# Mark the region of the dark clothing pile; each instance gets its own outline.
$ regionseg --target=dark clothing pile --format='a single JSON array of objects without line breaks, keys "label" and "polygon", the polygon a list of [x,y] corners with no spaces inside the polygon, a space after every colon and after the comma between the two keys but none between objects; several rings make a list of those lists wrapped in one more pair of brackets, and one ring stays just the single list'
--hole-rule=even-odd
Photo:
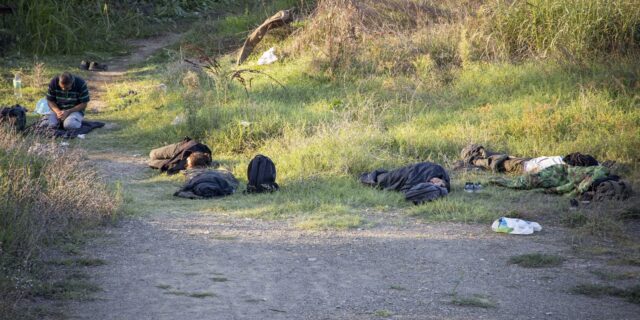
[{"label": "dark clothing pile", "polygon": [[593,156],[589,155],[584,155],[578,152],[577,152],[566,155],[567,156],[563,157],[563,161],[567,164],[571,166],[581,166],[585,167],[590,166],[598,166],[599,164],[598,162]]},{"label": "dark clothing pile", "polygon": [[183,187],[174,194],[174,196],[192,199],[198,199],[227,196],[233,194],[236,190],[239,183],[232,173],[224,170],[204,170],[193,175]]},{"label": "dark clothing pile", "polygon": [[63,124],[61,120],[57,128],[51,128],[46,125],[48,122],[46,118],[42,118],[27,128],[27,132],[37,134],[45,137],[54,138],[72,139],[82,134],[87,134],[95,129],[104,127],[105,123],[97,121],[82,121],[82,126],[77,129],[64,130],[62,127]]},{"label": "dark clothing pile", "polygon": [[17,104],[11,107],[2,107],[0,110],[0,124],[8,124],[8,126],[17,131],[21,131],[25,129],[26,125],[26,114],[27,110],[23,107]]},{"label": "dark clothing pile", "polygon": [[[369,173],[362,174],[360,177],[360,182],[367,185],[387,190],[399,191],[405,193],[405,198],[417,204],[430,201],[446,195],[450,192],[450,179],[448,174],[443,167],[437,164],[429,162],[423,162],[390,171],[379,169]],[[445,189],[430,182],[430,180],[434,178],[439,178],[445,182]]]},{"label": "dark clothing pile", "polygon": [[186,168],[187,159],[191,153],[198,152],[202,152],[211,155],[211,151],[209,147],[194,140],[188,137],[185,137],[182,142],[155,149],[150,152],[150,158],[149,165],[151,168],[158,169],[162,172],[166,172],[169,174],[174,174]]}]

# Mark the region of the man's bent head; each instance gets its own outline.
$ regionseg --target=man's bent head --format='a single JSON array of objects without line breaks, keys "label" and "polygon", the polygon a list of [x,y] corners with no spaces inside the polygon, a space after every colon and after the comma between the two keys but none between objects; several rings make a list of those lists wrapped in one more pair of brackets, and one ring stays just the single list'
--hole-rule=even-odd
[{"label": "man's bent head", "polygon": [[71,90],[73,83],[73,74],[72,76],[69,72],[65,72],[59,75],[59,85],[63,91],[67,91]]}]

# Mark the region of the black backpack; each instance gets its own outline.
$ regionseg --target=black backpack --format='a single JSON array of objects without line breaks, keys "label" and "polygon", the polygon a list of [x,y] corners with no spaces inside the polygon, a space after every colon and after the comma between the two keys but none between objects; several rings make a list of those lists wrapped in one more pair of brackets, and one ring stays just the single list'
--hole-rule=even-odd
[{"label": "black backpack", "polygon": [[248,181],[246,193],[259,193],[276,191],[280,188],[276,182],[276,170],[275,165],[270,158],[262,155],[256,155],[249,163],[247,171]]},{"label": "black backpack", "polygon": [[12,107],[4,107],[0,109],[0,124],[4,123],[8,123],[11,128],[12,126],[15,130],[20,131],[24,130],[26,125],[26,112],[27,110],[23,107],[19,105],[15,105]]}]

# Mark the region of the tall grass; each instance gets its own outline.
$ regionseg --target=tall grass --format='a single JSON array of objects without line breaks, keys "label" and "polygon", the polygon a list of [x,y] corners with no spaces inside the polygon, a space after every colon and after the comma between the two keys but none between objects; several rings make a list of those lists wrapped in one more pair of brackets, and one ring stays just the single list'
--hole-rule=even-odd
[{"label": "tall grass", "polygon": [[176,19],[200,17],[196,13],[215,10],[236,9],[248,1],[212,0],[153,1],[97,0],[17,0],[10,4],[15,8],[14,14],[6,17],[9,31],[13,34],[17,47],[24,53],[43,55],[59,55],[70,54],[83,55],[87,52],[100,53],[121,51],[124,39],[134,37],[156,34],[167,29],[167,26],[175,26]]},{"label": "tall grass", "polygon": [[0,313],[13,318],[19,300],[30,290],[33,284],[30,280],[36,271],[34,267],[39,262],[41,250],[52,240],[79,229],[94,226],[107,220],[113,219],[118,212],[122,196],[108,187],[101,180],[95,170],[82,161],[83,154],[70,150],[61,153],[58,145],[54,142],[22,137],[1,127],[0,132],[0,269]]},{"label": "tall grass", "polygon": [[534,0],[523,1],[518,0],[511,2],[497,1],[486,7],[484,23],[488,33],[509,56],[514,57],[555,55],[565,59],[588,58],[605,54],[628,54],[640,48],[640,7],[637,2],[626,0]]}]

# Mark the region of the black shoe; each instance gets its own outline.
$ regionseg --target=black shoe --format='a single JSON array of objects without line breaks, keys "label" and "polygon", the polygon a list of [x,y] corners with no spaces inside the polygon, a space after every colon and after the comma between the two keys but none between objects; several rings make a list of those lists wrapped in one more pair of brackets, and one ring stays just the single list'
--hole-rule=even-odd
[{"label": "black shoe", "polygon": [[88,70],[91,71],[103,71],[107,70],[107,65],[92,61],[93,62],[90,62]]},{"label": "black shoe", "polygon": [[474,192],[474,184],[471,182],[466,182],[464,187],[464,191],[471,193]]},{"label": "black shoe", "polygon": [[480,190],[484,187],[480,184],[482,183],[477,182],[473,184],[474,193],[475,192],[481,191]]},{"label": "black shoe", "polygon": [[83,60],[82,60],[79,66],[80,69],[85,70],[89,70],[89,68],[90,64],[87,61]]}]

